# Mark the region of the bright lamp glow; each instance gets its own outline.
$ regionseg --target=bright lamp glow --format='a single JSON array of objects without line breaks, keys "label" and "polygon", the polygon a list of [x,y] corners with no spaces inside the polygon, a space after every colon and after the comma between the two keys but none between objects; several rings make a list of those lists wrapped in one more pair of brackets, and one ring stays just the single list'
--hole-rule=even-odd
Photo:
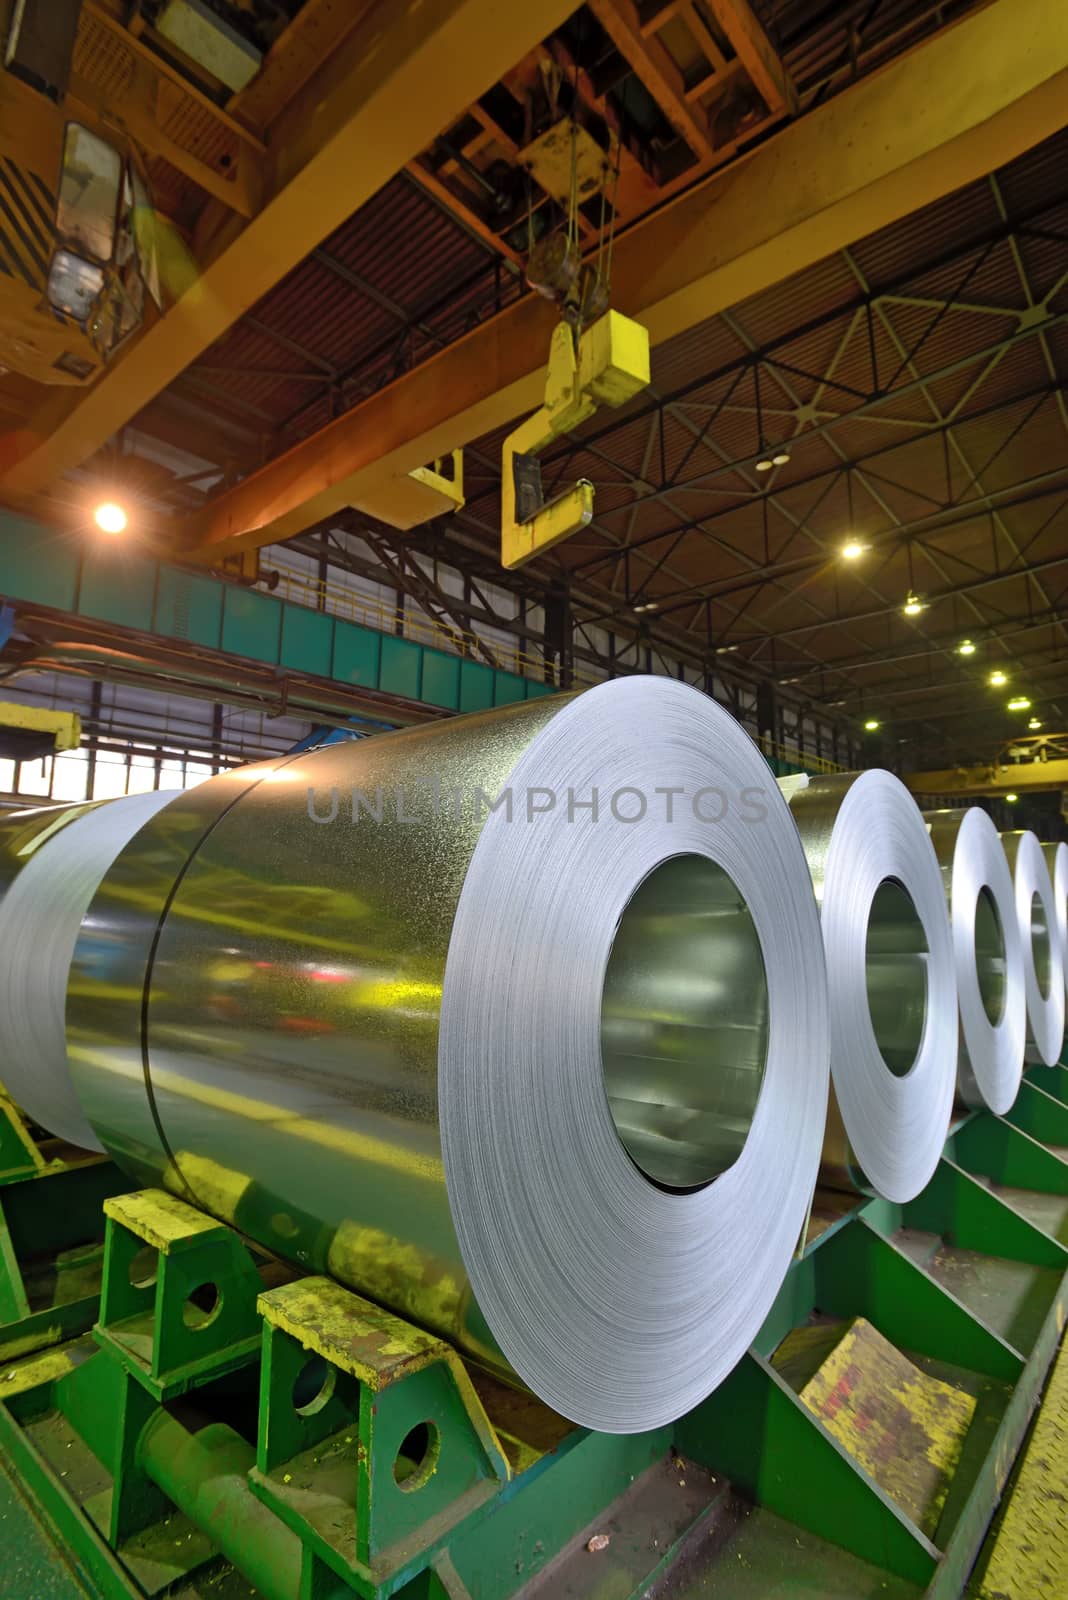
[{"label": "bright lamp glow", "polygon": [[848,561],[853,561],[859,558],[865,551],[867,547],[859,541],[855,540],[848,540],[841,548],[841,554],[842,558]]},{"label": "bright lamp glow", "polygon": [[925,605],[918,596],[910,592],[903,607],[903,615],[910,617],[918,616],[925,609]]},{"label": "bright lamp glow", "polygon": [[1007,709],[1010,711],[1023,711],[1031,709],[1031,701],[1026,696],[1016,696],[1007,703]]},{"label": "bright lamp glow", "polygon": [[1007,802],[1014,803],[1018,800],[1018,795],[1014,792],[1009,792],[1004,797]]},{"label": "bright lamp glow", "polygon": [[881,725],[877,719],[869,719],[865,721],[864,726],[865,730],[871,732],[876,731]]},{"label": "bright lamp glow", "polygon": [[1004,687],[1008,680],[1007,675],[999,669],[991,673],[988,680],[989,685],[993,687]]},{"label": "bright lamp glow", "polygon": [[95,523],[101,531],[111,534],[120,534],[127,528],[127,515],[123,508],[115,502],[107,501],[96,506],[93,514]]},{"label": "bright lamp glow", "polygon": [[1040,719],[1033,717],[1029,720],[1028,727],[1030,731],[1038,731],[1043,725]]},{"label": "bright lamp glow", "polygon": [[972,656],[976,651],[976,647],[974,643],[971,639],[963,639],[957,648],[957,653],[963,656]]}]

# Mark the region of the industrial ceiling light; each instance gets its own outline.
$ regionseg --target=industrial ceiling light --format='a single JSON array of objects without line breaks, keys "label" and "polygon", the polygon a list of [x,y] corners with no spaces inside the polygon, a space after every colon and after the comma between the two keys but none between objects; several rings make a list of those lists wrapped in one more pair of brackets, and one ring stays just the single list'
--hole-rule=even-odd
[{"label": "industrial ceiling light", "polygon": [[1031,703],[1030,699],[1024,696],[1016,696],[1007,703],[1007,709],[1010,711],[1025,711],[1031,709]]},{"label": "industrial ceiling light", "polygon": [[1029,720],[1028,727],[1030,731],[1038,731],[1043,725],[1042,721],[1035,717],[1033,717]]},{"label": "industrial ceiling light", "polygon": [[843,559],[850,562],[858,559],[866,551],[867,546],[858,540],[852,539],[842,545],[840,553]]},{"label": "industrial ceiling light", "polygon": [[121,534],[127,527],[127,515],[122,506],[113,501],[105,501],[96,506],[93,514],[95,523],[100,530],[109,534]]},{"label": "industrial ceiling light", "polygon": [[761,385],[760,362],[754,366],[754,386],[758,440],[758,450],[763,452],[755,462],[755,471],[762,473],[770,472],[772,468],[786,465],[790,460],[789,452],[780,447],[776,448],[765,436],[763,424],[763,413],[761,397]]},{"label": "industrial ceiling light", "polygon": [[998,669],[989,674],[988,682],[991,687],[1002,687],[1006,685],[1008,681],[1007,676],[1004,671]]},{"label": "industrial ceiling light", "polygon": [[865,731],[872,732],[878,730],[881,725],[877,719],[867,719],[864,724]]},{"label": "industrial ceiling light", "polygon": [[1008,792],[1004,797],[1007,802],[1014,803],[1018,800],[1018,795],[1014,792]]},{"label": "industrial ceiling light", "polygon": [[976,651],[976,646],[970,638],[966,638],[960,642],[957,648],[957,653],[963,656],[972,656]]},{"label": "industrial ceiling light", "polygon": [[903,614],[908,617],[913,617],[918,615],[926,609],[926,605],[914,592],[910,591],[903,606]]}]

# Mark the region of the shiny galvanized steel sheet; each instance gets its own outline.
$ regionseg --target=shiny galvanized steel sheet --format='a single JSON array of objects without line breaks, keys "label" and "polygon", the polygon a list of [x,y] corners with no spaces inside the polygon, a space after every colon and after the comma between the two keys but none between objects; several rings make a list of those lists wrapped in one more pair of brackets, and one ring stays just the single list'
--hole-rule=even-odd
[{"label": "shiny galvanized steel sheet", "polygon": [[81,1103],[111,1154],[144,1181],[162,1183],[308,1269],[327,1272],[508,1372],[576,1421],[617,1432],[649,1427],[688,1410],[734,1366],[767,1313],[797,1243],[815,1180],[828,1086],[826,990],[816,908],[798,835],[765,762],[733,719],[694,689],[659,678],[637,678],[332,747],[214,779],[180,798],[140,831],[99,890],[74,958],[75,978],[97,964],[90,998],[73,982],[67,1011],[71,1058]]}]

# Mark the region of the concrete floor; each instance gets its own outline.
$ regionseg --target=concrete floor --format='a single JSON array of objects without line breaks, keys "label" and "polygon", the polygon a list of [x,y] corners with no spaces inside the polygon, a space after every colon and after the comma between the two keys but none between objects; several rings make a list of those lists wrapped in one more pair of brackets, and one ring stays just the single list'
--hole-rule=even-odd
[{"label": "concrete floor", "polygon": [[60,1555],[53,1541],[18,1490],[6,1470],[0,1467],[0,1591],[13,1600],[76,1600],[88,1600],[89,1594]]}]

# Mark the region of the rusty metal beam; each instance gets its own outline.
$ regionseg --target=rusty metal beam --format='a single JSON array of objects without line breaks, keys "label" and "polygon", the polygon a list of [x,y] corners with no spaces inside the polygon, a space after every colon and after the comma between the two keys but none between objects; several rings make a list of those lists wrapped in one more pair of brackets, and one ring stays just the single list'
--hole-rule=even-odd
[{"label": "rusty metal beam", "polygon": [[[65,104],[70,113],[83,117],[88,109],[92,118],[126,132],[143,150],[164,158],[215,199],[246,217],[252,216],[262,201],[266,152],[263,142],[242,122],[223,109],[125,27],[122,17],[93,0],[85,0],[78,43]],[[123,93],[118,99],[79,71],[79,61],[105,42],[103,35],[110,35],[126,72]],[[231,145],[226,168],[206,162],[166,130],[173,121],[210,123],[214,136],[210,141],[215,154]]]},{"label": "rusty metal beam", "polygon": [[658,37],[644,37],[639,11],[633,0],[589,0],[590,9],[605,32],[656,101],[676,133],[699,159],[710,158],[714,152],[714,144],[704,109],[688,102],[683,75]]},{"label": "rusty metal beam", "polygon": [[797,95],[789,76],[747,0],[705,0],[709,10],[719,24],[749,76],[771,112],[797,110]]},{"label": "rusty metal beam", "polygon": [[[873,231],[987,173],[1061,128],[1068,99],[1068,10],[1037,0],[997,0],[787,128],[738,168],[710,178],[622,235],[615,246],[614,304],[649,327],[652,344],[659,344]],[[178,542],[204,559],[285,539],[345,506],[358,507],[369,489],[511,421],[540,403],[549,338],[556,312],[539,297],[526,297],[275,460],[185,523]]]},{"label": "rusty metal beam", "polygon": [[50,398],[18,438],[2,440],[8,466],[0,480],[0,491],[10,498],[31,495],[88,457],[430,141],[488,87],[570,13],[570,0],[533,0],[522,6],[501,5],[498,0],[377,0],[272,125],[267,142],[273,156],[273,174],[263,206],[244,227],[227,232],[224,246],[176,306],[153,325],[83,396]]}]

